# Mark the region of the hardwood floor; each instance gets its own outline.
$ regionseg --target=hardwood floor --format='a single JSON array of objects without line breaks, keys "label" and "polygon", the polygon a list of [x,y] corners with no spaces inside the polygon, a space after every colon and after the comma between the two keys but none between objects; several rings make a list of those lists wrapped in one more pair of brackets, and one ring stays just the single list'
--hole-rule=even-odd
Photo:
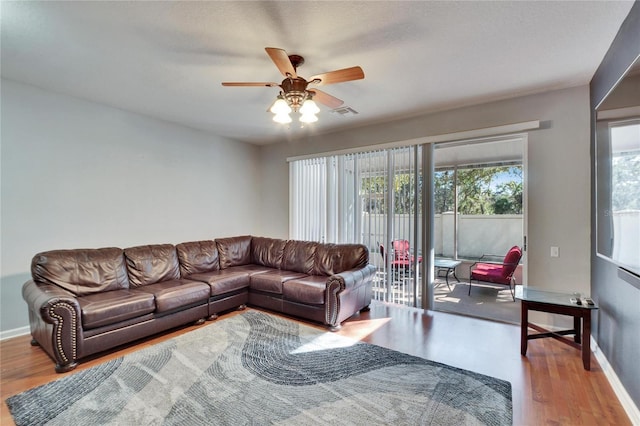
[{"label": "hardwood floor", "polygon": [[[380,303],[373,303],[370,311],[356,316],[347,321],[338,333],[350,337],[396,350],[509,381],[512,385],[514,425],[630,425],[631,423],[597,362],[593,356],[591,371],[584,371],[579,351],[552,339],[530,340],[527,358],[520,355],[520,326],[476,319],[447,313],[427,311]],[[30,346],[30,336],[23,336],[0,342],[1,367],[0,392],[2,402],[0,424],[13,425],[12,420],[5,402],[6,398],[31,388],[65,376],[55,373],[53,361],[39,348]],[[168,339],[202,326],[190,326],[110,353],[102,357],[82,362],[75,372]],[[238,312],[232,312],[221,317],[219,321]]]}]

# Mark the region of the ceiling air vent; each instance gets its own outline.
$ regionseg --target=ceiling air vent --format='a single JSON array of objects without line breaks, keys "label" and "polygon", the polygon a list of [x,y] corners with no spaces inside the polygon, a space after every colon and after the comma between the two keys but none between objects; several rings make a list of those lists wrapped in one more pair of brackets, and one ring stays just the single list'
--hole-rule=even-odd
[{"label": "ceiling air vent", "polygon": [[342,116],[350,115],[354,115],[358,114],[358,112],[352,108],[347,106],[344,107],[336,108],[330,111],[333,113],[335,113]]}]

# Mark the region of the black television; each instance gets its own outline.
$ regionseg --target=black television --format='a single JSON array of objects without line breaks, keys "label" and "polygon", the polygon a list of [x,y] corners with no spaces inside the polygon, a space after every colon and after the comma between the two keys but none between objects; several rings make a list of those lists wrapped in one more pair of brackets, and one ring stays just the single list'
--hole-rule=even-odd
[{"label": "black television", "polygon": [[603,100],[596,108],[596,136],[595,140],[596,168],[596,252],[598,256],[606,259],[640,278],[640,57],[638,57]]}]

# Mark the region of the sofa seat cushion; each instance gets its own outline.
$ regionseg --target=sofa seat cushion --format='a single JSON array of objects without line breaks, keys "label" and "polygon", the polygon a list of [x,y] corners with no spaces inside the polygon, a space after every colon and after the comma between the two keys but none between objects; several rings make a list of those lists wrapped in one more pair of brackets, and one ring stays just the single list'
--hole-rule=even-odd
[{"label": "sofa seat cushion", "polygon": [[83,296],[77,298],[82,314],[82,323],[84,329],[90,329],[113,324],[143,315],[154,312],[156,308],[153,295],[135,290],[115,290]]},{"label": "sofa seat cushion", "polygon": [[283,284],[283,299],[306,304],[323,305],[325,302],[325,294],[327,278],[326,276],[309,276],[302,278],[288,281]]},{"label": "sofa seat cushion", "polygon": [[249,287],[249,273],[241,271],[233,271],[231,267],[230,269],[221,270],[204,273],[189,275],[187,279],[199,281],[206,283],[210,286],[210,296],[216,296]]},{"label": "sofa seat cushion", "polygon": [[226,269],[226,271],[233,272],[240,272],[247,273],[251,276],[260,273],[268,272],[274,270],[273,268],[266,266],[259,265],[255,264],[246,264],[248,265],[237,266],[231,267]]},{"label": "sofa seat cushion", "polygon": [[510,280],[503,276],[503,268],[501,264],[493,265],[495,264],[488,264],[480,263],[475,266],[471,274],[471,278],[481,281],[504,284],[509,284]]},{"label": "sofa seat cushion", "polygon": [[208,303],[210,291],[210,287],[206,283],[182,279],[172,280],[144,286],[137,289],[138,291],[152,294],[155,298],[156,308],[156,313],[161,313],[170,312],[182,308],[195,305],[199,303]]},{"label": "sofa seat cushion", "polygon": [[282,294],[283,284],[284,283],[290,280],[304,278],[306,275],[302,273],[283,270],[271,270],[271,271],[250,276],[250,286],[252,290],[262,291],[271,293]]}]

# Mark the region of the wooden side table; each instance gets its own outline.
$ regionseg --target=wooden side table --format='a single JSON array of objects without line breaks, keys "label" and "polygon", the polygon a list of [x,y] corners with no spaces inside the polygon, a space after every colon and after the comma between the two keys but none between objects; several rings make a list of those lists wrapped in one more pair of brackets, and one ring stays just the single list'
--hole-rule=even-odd
[{"label": "wooden side table", "polygon": [[[599,308],[595,305],[587,305],[583,300],[581,306],[572,301],[575,295],[545,291],[531,287],[525,287],[517,284],[515,292],[515,298],[521,300],[521,355],[526,356],[528,341],[534,339],[550,337],[581,350],[584,369],[590,370],[591,351],[590,346],[591,324],[591,312]],[[551,331],[537,325],[528,322],[528,314],[530,310],[569,316],[573,316],[573,329],[567,330]],[[536,334],[528,334],[529,327],[540,332]],[[574,335],[573,340],[566,338],[565,335]]]}]

